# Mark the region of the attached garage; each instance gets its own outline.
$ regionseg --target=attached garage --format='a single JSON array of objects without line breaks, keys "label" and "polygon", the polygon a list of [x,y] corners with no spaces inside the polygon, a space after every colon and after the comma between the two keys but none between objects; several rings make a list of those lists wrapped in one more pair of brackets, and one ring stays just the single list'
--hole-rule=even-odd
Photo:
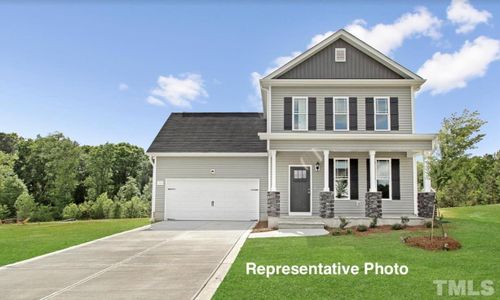
[{"label": "attached garage", "polygon": [[185,179],[187,178],[169,179],[165,179],[165,209],[166,219],[185,220],[257,220],[259,217],[259,179],[236,179],[218,178],[214,179],[202,178]]}]

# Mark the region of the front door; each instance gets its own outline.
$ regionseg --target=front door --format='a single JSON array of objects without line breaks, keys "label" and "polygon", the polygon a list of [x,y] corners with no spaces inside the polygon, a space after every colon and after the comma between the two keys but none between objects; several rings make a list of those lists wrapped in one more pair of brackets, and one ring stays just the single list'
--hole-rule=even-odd
[{"label": "front door", "polygon": [[290,167],[290,213],[311,213],[310,192],[310,167],[305,167],[302,166],[298,167]]}]

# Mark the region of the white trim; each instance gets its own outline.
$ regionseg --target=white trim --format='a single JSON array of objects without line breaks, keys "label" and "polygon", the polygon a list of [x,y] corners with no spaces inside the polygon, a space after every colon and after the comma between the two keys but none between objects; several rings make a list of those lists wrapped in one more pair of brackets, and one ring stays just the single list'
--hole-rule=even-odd
[{"label": "white trim", "polygon": [[156,157],[152,157],[153,161],[154,159],[153,165],[152,192],[152,200],[151,217],[154,221],[154,216],[156,209],[156,196],[157,184],[156,180],[157,176],[157,161]]},{"label": "white trim", "polygon": [[392,141],[396,140],[413,141],[431,141],[435,139],[437,135],[435,134],[402,134],[398,133],[384,134],[372,134],[374,133],[366,134],[343,134],[321,133],[309,133],[305,134],[289,133],[272,133],[268,134],[264,132],[257,134],[261,140],[271,139],[269,140],[373,140]]},{"label": "white trim", "polygon": [[151,152],[146,154],[155,157],[267,157],[269,153],[265,152],[162,152]]},{"label": "white trim", "polygon": [[413,166],[412,165],[413,179],[413,191],[414,209],[414,213],[417,217],[418,215],[418,177],[417,164],[416,155],[418,154],[413,154],[412,160]]},{"label": "white trim", "polygon": [[[390,97],[388,96],[375,96],[374,99],[374,131],[383,131],[381,132],[389,131],[391,130],[390,107]],[[387,115],[387,129],[377,129],[377,115],[381,115],[382,116]],[[387,101],[387,113],[377,113],[377,100],[380,100],[383,99]]]},{"label": "white trim", "polygon": [[411,96],[410,100],[411,100],[412,120],[412,132],[414,135],[415,131],[416,122],[415,117],[416,113],[415,112],[415,90],[413,86],[410,87]]},{"label": "white trim", "polygon": [[[268,155],[268,181],[267,190],[270,191],[271,191],[272,182],[271,181],[271,175],[272,177],[271,173],[272,163],[271,159],[272,159],[271,155]],[[268,142],[269,144],[269,141]]]},{"label": "white trim", "polygon": [[[389,161],[388,172],[389,190],[389,198],[383,198],[380,200],[392,200],[392,159],[390,158],[377,157],[376,160],[376,162],[381,161]],[[377,170],[375,170],[375,178],[376,186],[378,187],[377,181],[378,179],[377,174]],[[375,165],[375,168],[377,168],[377,162]]]},{"label": "white trim", "polygon": [[330,190],[329,187],[329,150],[325,150],[323,151],[323,155],[324,181],[324,185],[323,190],[324,192],[328,192]]},{"label": "white trim", "polygon": [[[292,131],[308,131],[308,105],[309,107],[308,98],[307,96],[293,96],[292,99]],[[305,129],[295,129],[295,110],[294,112],[295,102],[297,100],[304,100],[305,98],[305,105],[306,109],[305,113],[306,119],[305,125]],[[299,115],[303,115],[303,113],[296,113]]]},{"label": "white trim", "polygon": [[271,191],[277,191],[276,186],[276,150],[270,150],[271,158],[272,158],[271,163]]},{"label": "white trim", "polygon": [[412,86],[418,89],[426,80],[406,79],[261,79],[260,82],[261,86],[285,86],[283,87],[292,86],[363,86],[403,86],[408,87]]},{"label": "white trim", "polygon": [[423,80],[422,78],[388,57],[350,33],[343,29],[340,29],[319,43],[309,49],[290,61],[266,76],[265,79],[269,79],[277,77],[283,74],[323,49],[341,37],[347,42],[353,46],[397,73],[405,75],[410,78]]},{"label": "white trim", "polygon": [[[346,57],[347,53],[346,48],[335,48],[335,62],[346,62]],[[340,52],[343,51],[343,59],[337,59],[338,53],[336,52]]]},{"label": "white trim", "polygon": [[369,188],[369,192],[375,192],[377,191],[376,178],[376,172],[375,168],[376,164],[376,156],[375,158],[376,152],[377,151],[371,150],[369,152],[369,159],[370,167],[369,165],[370,177]]},{"label": "white trim", "polygon": [[[333,171],[335,175],[334,176],[334,181],[333,185],[334,185],[333,189],[334,195],[334,200],[351,200],[350,187],[350,158],[334,158],[334,166]],[[346,198],[337,198],[336,195],[336,182],[337,178],[336,169],[336,164],[337,160],[347,160],[347,185],[348,197]]]},{"label": "white trim", "polygon": [[426,192],[431,192],[432,188],[431,187],[431,180],[429,172],[430,172],[430,167],[429,162],[431,154],[431,151],[423,151],[423,191]]},{"label": "white trim", "polygon": [[[350,130],[349,121],[349,97],[345,96],[339,96],[337,97],[333,97],[333,123],[334,131],[348,131]],[[335,110],[336,105],[335,104],[337,99],[347,100],[346,101],[346,123],[346,129],[337,129],[336,126],[336,108]],[[345,113],[341,113],[339,114],[343,114]]]},{"label": "white trim", "polygon": [[[291,217],[292,215],[297,216],[304,215],[308,216],[312,215],[312,196],[313,192],[312,179],[313,172],[312,171],[312,165],[288,165],[288,213]],[[309,186],[310,192],[309,191],[310,198],[310,212],[291,212],[291,192],[290,194],[291,187],[291,168],[294,167],[304,167],[309,168],[310,180],[310,188]]]}]

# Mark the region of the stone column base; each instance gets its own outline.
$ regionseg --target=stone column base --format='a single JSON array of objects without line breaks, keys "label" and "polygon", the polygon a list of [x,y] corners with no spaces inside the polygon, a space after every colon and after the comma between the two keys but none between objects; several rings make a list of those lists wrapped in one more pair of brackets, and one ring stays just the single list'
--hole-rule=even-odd
[{"label": "stone column base", "polygon": [[329,191],[325,192],[320,192],[320,206],[319,211],[321,219],[322,218],[333,218],[334,216],[334,193]]},{"label": "stone column base", "polygon": [[280,192],[276,192],[268,191],[267,194],[267,213],[269,217],[280,217]]},{"label": "stone column base", "polygon": [[365,216],[368,217],[372,217],[370,218],[376,217],[378,218],[382,217],[382,192],[367,192],[365,195]]},{"label": "stone column base", "polygon": [[428,218],[432,218],[433,216],[433,209],[434,211],[434,216],[438,215],[437,214],[437,209],[434,209],[435,199],[435,193],[433,192],[421,192],[419,193],[418,194],[417,204],[418,210],[418,215],[419,217]]}]

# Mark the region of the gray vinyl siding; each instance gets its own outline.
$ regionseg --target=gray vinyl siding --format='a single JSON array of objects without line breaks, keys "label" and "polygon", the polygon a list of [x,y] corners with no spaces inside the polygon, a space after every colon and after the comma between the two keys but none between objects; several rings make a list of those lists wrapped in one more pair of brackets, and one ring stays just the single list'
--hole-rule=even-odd
[{"label": "gray vinyl siding", "polygon": [[[261,219],[267,219],[267,192],[268,188],[267,169],[268,162],[267,157],[158,157],[156,175],[156,181],[163,180],[167,178],[256,178],[260,179],[260,197],[259,201],[260,215]],[[163,220],[164,216],[165,198],[165,185],[162,186],[156,185],[156,202],[155,219],[159,220]],[[210,173],[211,168],[216,170],[215,176]]]},{"label": "gray vinyl siding", "polygon": [[[289,209],[289,165],[311,165],[312,187],[311,185],[312,201],[312,215],[319,215],[319,193],[323,190],[324,180],[324,165],[322,152],[278,152],[276,168],[277,172],[277,189],[280,193],[281,199],[281,212],[284,216],[288,215]],[[413,180],[413,158],[406,158],[406,153],[384,152],[378,152],[375,157],[382,158],[396,158],[400,159],[400,178],[401,200],[383,200],[382,206],[383,214],[390,215],[414,215]],[[349,158],[358,159],[358,172],[359,180],[358,184],[359,194],[359,200],[335,200],[335,216],[356,217],[364,217],[365,213],[365,195],[368,189],[367,185],[366,160],[369,158],[368,153],[358,152],[347,153],[343,152],[330,152],[330,158]],[[313,168],[317,161],[321,164],[320,171],[316,172]]]},{"label": "gray vinyl siding", "polygon": [[[317,105],[317,130],[309,131],[315,133],[334,133],[338,134],[353,133],[374,133],[378,134],[403,133],[412,133],[412,114],[411,91],[411,87],[272,87],[271,108],[271,132],[285,132],[284,127],[284,97],[303,96],[312,97],[316,97]],[[398,97],[399,111],[399,131],[366,131],[365,98],[370,97],[375,97],[377,96]],[[357,97],[357,103],[358,131],[325,131],[325,125],[324,102],[325,97],[335,97],[338,96]]]},{"label": "gray vinyl siding", "polygon": [[396,140],[392,141],[360,141],[338,140],[330,141],[332,140],[270,140],[270,150],[300,151],[299,150],[309,151],[314,150],[329,150],[336,151],[359,152],[367,152],[371,150],[379,151],[396,152],[419,151],[428,150],[432,149],[432,141],[400,141]]},{"label": "gray vinyl siding", "polygon": [[[278,77],[280,79],[400,79],[404,77],[400,75],[351,45],[342,39],[339,39],[334,42],[295,67]],[[335,48],[346,48],[346,62],[335,62]]]}]

